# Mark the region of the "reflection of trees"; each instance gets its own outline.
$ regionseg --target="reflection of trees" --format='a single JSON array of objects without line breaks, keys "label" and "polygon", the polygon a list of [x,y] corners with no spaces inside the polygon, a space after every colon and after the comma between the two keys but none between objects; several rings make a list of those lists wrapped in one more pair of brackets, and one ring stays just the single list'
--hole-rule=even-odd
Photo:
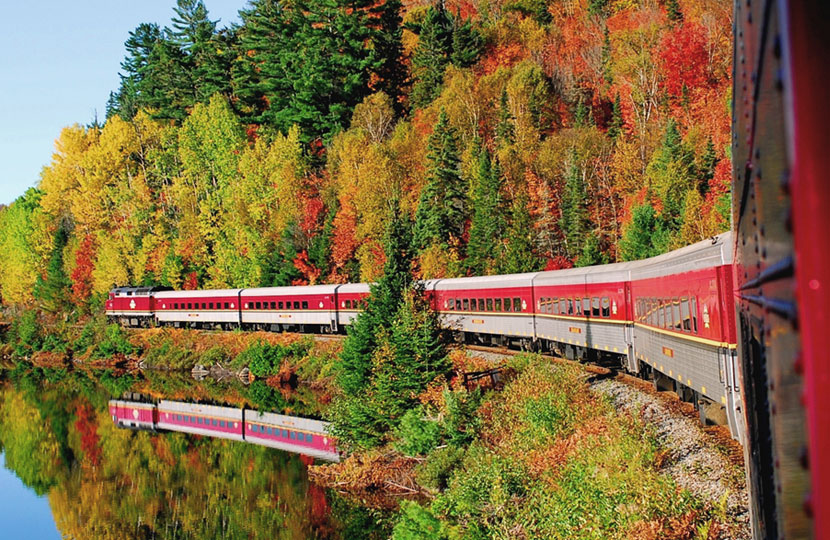
[{"label": "reflection of trees", "polygon": [[106,410],[107,391],[76,375],[44,377],[42,372],[35,376],[15,377],[18,386],[8,384],[0,389],[0,440],[5,446],[7,466],[39,494],[48,493],[56,524],[65,537],[90,539],[159,538],[315,538],[339,537],[324,492],[308,483],[305,463],[297,456],[246,443],[205,438],[178,433],[155,434],[115,428]]}]

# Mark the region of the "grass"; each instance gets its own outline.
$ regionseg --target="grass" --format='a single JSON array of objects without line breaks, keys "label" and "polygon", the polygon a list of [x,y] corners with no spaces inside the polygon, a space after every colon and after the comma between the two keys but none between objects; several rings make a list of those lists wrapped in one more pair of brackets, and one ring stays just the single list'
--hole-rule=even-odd
[{"label": "grass", "polygon": [[588,390],[583,373],[576,367],[551,364],[538,357],[527,355],[511,362],[518,375],[500,392],[490,392],[477,411],[482,427],[478,436],[463,452],[438,449],[419,466],[418,477],[430,488],[440,490],[430,505],[414,510],[410,504],[401,512],[395,538],[405,538],[417,522],[431,522],[429,514],[442,524],[434,538],[472,539],[487,538],[606,539],[694,538],[696,532],[707,530],[710,510],[704,510],[689,493],[679,489],[670,477],[659,472],[655,464],[661,450],[651,430],[638,419],[616,410],[608,400]]}]

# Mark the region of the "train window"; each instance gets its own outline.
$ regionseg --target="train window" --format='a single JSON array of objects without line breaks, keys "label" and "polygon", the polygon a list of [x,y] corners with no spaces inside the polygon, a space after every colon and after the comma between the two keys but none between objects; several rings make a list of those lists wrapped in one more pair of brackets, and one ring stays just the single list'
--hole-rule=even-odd
[{"label": "train window", "polygon": [[466,298],[462,300],[462,310],[464,311],[468,311],[469,309],[469,299],[466,299]]},{"label": "train window", "polygon": [[681,330],[682,324],[680,313],[680,301],[675,297],[672,301],[673,325],[673,329],[677,330]]},{"label": "train window", "polygon": [[284,303],[281,301],[279,301],[277,305],[279,310],[283,310],[284,308]]},{"label": "train window", "polygon": [[522,310],[522,306],[521,299],[519,298],[513,298],[513,311],[516,312],[521,312]]},{"label": "train window", "polygon": [[270,308],[271,310],[275,310],[276,308],[276,303],[275,301],[271,301],[270,304]]},{"label": "train window", "polygon": [[497,297],[494,301],[494,303],[495,311],[500,312],[502,311],[502,299]]},{"label": "train window", "polygon": [[203,419],[200,417],[197,418],[197,423],[199,424],[203,424]]},{"label": "train window", "polygon": [[192,303],[187,303],[187,309],[190,310],[192,309]]},{"label": "train window", "polygon": [[229,309],[229,303],[225,301],[223,306],[225,310]]},{"label": "train window", "polygon": [[601,316],[604,317],[610,317],[610,302],[608,297],[603,297],[601,300]]},{"label": "train window", "polygon": [[[582,311],[585,316],[589,316],[591,313],[591,300],[588,298],[582,298]],[[596,313],[593,314],[597,316],[599,315],[598,310],[598,302],[596,308]],[[594,299],[597,300],[599,299]]]},{"label": "train window", "polygon": [[478,303],[478,310],[481,311],[486,311],[485,299],[481,298],[479,298]]},{"label": "train window", "polygon": [[353,301],[351,300],[346,300],[346,306],[348,309],[352,309],[353,307]]},{"label": "train window", "polygon": [[178,307],[178,303],[174,303],[173,305],[173,309],[176,309],[177,311]]},{"label": "train window", "polygon": [[565,300],[567,301],[567,314],[569,315],[573,315],[574,311],[573,300],[569,298],[569,299]]},{"label": "train window", "polygon": [[453,298],[449,298],[448,301],[448,309],[450,310],[454,310],[455,308],[455,299]]},{"label": "train window", "polygon": [[288,437],[288,431],[281,428],[280,433],[283,438]]},{"label": "train window", "polygon": [[694,333],[698,333],[697,305],[696,297],[691,297],[691,307],[692,325]]},{"label": "train window", "polygon": [[177,414],[178,415],[175,415],[177,421],[182,421],[182,416]]},{"label": "train window", "polygon": [[487,300],[486,298],[486,310],[489,311],[493,311],[493,300],[492,298],[488,298]]},{"label": "train window", "polygon": [[305,436],[306,442],[310,442],[309,443],[313,442],[313,435],[311,434],[306,434]]},{"label": "train window", "polygon": [[296,437],[296,432],[292,431],[289,431],[289,438],[291,439],[295,439]]},{"label": "train window", "polygon": [[223,427],[222,428],[226,427],[226,422],[224,420],[220,420],[219,423],[219,427]]},{"label": "train window", "polygon": [[683,329],[684,331],[689,332],[691,331],[691,318],[690,313],[689,302],[688,298],[681,298],[680,305]]},{"label": "train window", "polygon": [[302,309],[307,310],[309,305],[308,302],[309,301],[303,301],[302,304]]},{"label": "train window", "polygon": [[658,313],[658,326],[664,328],[665,326],[665,311],[663,308],[662,302],[657,301],[659,302],[657,311]]},{"label": "train window", "polygon": [[204,303],[201,303],[201,307],[203,311],[204,310],[207,308],[206,303],[202,302]]},{"label": "train window", "polygon": [[259,430],[259,426],[251,423],[250,430],[254,432],[258,432]]},{"label": "train window", "polygon": [[262,308],[262,303],[260,302],[255,302],[255,309],[259,310],[260,309]]},{"label": "train window", "polygon": [[293,305],[294,309],[300,309],[300,302],[296,301],[292,303],[294,304]]},{"label": "train window", "polygon": [[211,421],[211,425],[213,426],[217,426],[218,425],[218,421],[216,419],[212,419]]},{"label": "train window", "polygon": [[214,306],[213,307],[213,302],[210,302],[208,306],[209,307],[207,308],[212,310]]},{"label": "train window", "polygon": [[560,305],[559,304],[559,299],[555,297],[552,301],[552,313],[554,314],[558,314],[559,312]]},{"label": "train window", "polygon": [[504,298],[503,301],[503,308],[504,312],[510,312],[511,310],[511,302],[509,298]]},{"label": "train window", "polygon": [[561,298],[563,299],[560,299],[559,308],[559,312],[562,316],[563,315],[567,314],[567,301],[565,298]]},{"label": "train window", "polygon": [[671,299],[666,299],[664,302],[665,320],[665,324],[664,328],[669,329],[673,328],[673,323],[671,305]]},{"label": "train window", "polygon": [[267,430],[267,434],[269,435],[273,435],[273,429],[270,427],[268,427]]}]

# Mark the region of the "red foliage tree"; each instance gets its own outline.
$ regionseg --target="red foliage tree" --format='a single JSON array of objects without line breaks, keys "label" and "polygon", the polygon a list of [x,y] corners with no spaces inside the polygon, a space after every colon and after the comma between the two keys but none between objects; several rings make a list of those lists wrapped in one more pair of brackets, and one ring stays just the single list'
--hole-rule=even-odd
[{"label": "red foliage tree", "polygon": [[199,286],[197,272],[194,271],[187,274],[182,286],[183,290],[196,290]]},{"label": "red foliage tree", "polygon": [[81,444],[81,448],[87,460],[94,466],[99,466],[102,453],[99,444],[99,437],[97,433],[97,421],[93,409],[89,404],[85,403],[77,406],[75,413],[76,419],[74,426],[80,435]]},{"label": "red foliage tree", "polygon": [[690,89],[701,87],[707,84],[708,80],[706,69],[708,61],[707,42],[704,29],[701,25],[693,23],[686,23],[667,32],[661,41],[659,52],[659,60],[665,77],[663,83],[665,90],[674,97],[680,97],[683,92],[683,88]]},{"label": "red foliage tree", "polygon": [[92,292],[92,273],[94,269],[94,261],[96,253],[96,248],[94,236],[88,233],[81,242],[75,255],[75,266],[70,276],[72,283],[72,300],[78,305],[83,304],[90,296]]}]

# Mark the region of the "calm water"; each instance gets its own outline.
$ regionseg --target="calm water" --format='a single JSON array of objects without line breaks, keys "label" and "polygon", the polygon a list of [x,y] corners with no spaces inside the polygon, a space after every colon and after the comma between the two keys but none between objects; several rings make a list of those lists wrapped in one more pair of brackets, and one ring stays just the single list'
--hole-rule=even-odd
[{"label": "calm water", "polygon": [[90,373],[20,368],[0,374],[0,443],[5,466],[0,473],[0,538],[110,538],[139,539],[162,538],[320,539],[387,538],[389,531],[381,524],[383,517],[310,483],[306,471],[314,459],[258,445],[175,432],[159,433],[119,428],[111,421],[107,401],[131,391],[146,398],[208,403],[313,417],[320,407],[309,393],[273,390],[262,385],[221,384],[214,381],[192,381],[188,376],[169,374],[118,376],[110,372]]}]

